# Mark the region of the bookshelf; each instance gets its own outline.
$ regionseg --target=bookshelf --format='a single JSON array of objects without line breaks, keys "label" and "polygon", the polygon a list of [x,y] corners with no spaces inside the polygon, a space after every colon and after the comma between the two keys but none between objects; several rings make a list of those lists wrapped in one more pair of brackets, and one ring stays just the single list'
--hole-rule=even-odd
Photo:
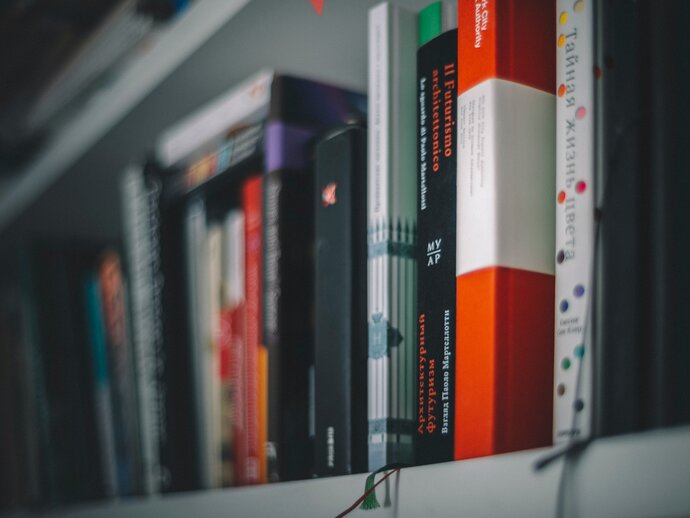
[{"label": "bookshelf", "polygon": [[[364,90],[366,85],[366,12],[377,0],[326,0],[323,17],[317,17],[307,0],[198,0],[188,12],[156,33],[149,49],[136,58],[120,76],[59,131],[17,177],[0,186],[0,254],[4,259],[17,241],[38,234],[65,237],[97,237],[118,241],[121,233],[117,177],[127,162],[145,155],[163,129],[260,68],[271,67]],[[566,465],[567,488],[562,496],[566,516],[680,516],[690,514],[690,428],[683,427],[603,439],[594,443],[577,459]],[[538,450],[474,460],[407,469],[392,484],[393,507],[370,513],[356,511],[352,516],[555,516],[563,459],[536,474],[531,468],[535,460],[550,450]],[[288,483],[269,486],[221,490],[85,505],[47,513],[56,517],[165,516],[331,516],[346,508],[363,490],[364,475]],[[401,4],[418,9],[427,3],[422,0],[397,0]]]},{"label": "bookshelf", "polygon": [[[690,427],[679,427],[598,440],[563,469],[563,459],[559,459],[536,474],[533,470],[534,461],[551,450],[543,449],[403,470],[391,484],[391,507],[370,511],[355,510],[350,516],[390,517],[451,516],[510,518],[544,516],[620,517],[687,516],[690,512]],[[334,516],[348,507],[363,491],[365,475],[350,476],[239,489],[216,490],[202,493],[173,495],[155,499],[84,506],[51,513],[56,518],[93,518],[166,516],[170,518],[230,516],[256,516],[313,517]],[[562,515],[556,513],[561,473],[565,487],[562,492]],[[383,492],[379,491],[379,500],[383,503]]]}]

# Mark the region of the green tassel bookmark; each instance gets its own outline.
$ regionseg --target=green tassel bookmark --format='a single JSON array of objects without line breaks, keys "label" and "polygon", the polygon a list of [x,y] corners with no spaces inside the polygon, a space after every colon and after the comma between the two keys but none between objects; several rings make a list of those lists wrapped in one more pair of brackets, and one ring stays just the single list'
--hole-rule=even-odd
[{"label": "green tassel bookmark", "polygon": [[377,472],[374,472],[367,476],[365,486],[365,493],[369,493],[362,502],[360,506],[361,509],[368,510],[375,509],[381,507],[377,499],[376,492],[374,488],[375,479]]},{"label": "green tassel bookmark", "polygon": [[[348,508],[336,516],[336,518],[342,518],[350,513],[358,507],[364,510],[369,510],[382,507],[377,499],[375,489],[379,485],[385,481],[386,483],[386,493],[384,507],[390,507],[392,504],[390,494],[389,477],[399,472],[401,468],[410,466],[409,464],[397,463],[391,463],[375,471],[367,476],[365,484],[365,492]],[[377,482],[375,482],[376,475],[380,473],[385,473],[383,477]]]}]

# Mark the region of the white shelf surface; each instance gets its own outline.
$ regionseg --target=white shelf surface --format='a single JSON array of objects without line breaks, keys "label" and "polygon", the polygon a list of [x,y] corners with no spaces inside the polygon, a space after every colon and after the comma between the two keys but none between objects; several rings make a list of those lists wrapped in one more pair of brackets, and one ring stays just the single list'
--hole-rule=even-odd
[{"label": "white shelf surface", "polygon": [[134,108],[144,97],[150,93],[182,63],[188,58],[250,0],[196,0],[186,12],[181,14],[164,29],[156,32],[152,46],[134,59],[112,85],[97,94],[79,114],[48,143],[47,147],[14,181],[3,184],[0,193],[0,229],[6,227],[58,177]]},{"label": "white shelf surface", "polygon": [[[576,459],[570,459],[565,465],[562,457],[537,473],[533,468],[535,461],[551,450],[542,449],[471,460],[405,469],[391,478],[391,507],[368,511],[356,510],[349,516],[377,518],[415,518],[429,516],[492,517],[614,517],[637,518],[690,516],[690,427],[680,427],[598,440],[594,442]],[[69,518],[154,517],[178,518],[233,517],[332,517],[347,508],[364,490],[365,474],[246,488],[218,490],[86,506],[54,512],[50,516]],[[563,480],[561,496],[562,514],[557,514],[561,476]],[[382,483],[379,487],[379,501],[383,501]]]}]

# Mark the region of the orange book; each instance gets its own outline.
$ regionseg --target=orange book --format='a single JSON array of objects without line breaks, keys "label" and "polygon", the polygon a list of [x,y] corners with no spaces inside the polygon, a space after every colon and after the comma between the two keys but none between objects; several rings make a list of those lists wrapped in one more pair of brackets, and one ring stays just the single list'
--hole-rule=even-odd
[{"label": "orange book", "polygon": [[108,250],[101,257],[98,268],[100,291],[108,348],[108,362],[112,390],[111,401],[114,432],[114,445],[117,458],[117,496],[126,496],[135,494],[138,485],[137,472],[138,457],[137,450],[138,419],[137,414],[137,405],[134,382],[135,370],[128,334],[127,320],[125,282],[119,255],[114,250]]},{"label": "orange book", "polygon": [[458,6],[458,128],[457,321],[455,459],[461,459],[549,445],[551,441],[554,328],[553,318],[555,261],[554,256],[555,216],[552,202],[555,188],[555,32],[554,26],[555,4],[553,0],[460,0]]},{"label": "orange book", "polygon": [[268,355],[266,346],[260,343],[258,351],[258,388],[258,435],[257,435],[259,447],[258,453],[259,467],[259,482],[263,484],[268,482],[268,462],[267,458],[268,428]]}]

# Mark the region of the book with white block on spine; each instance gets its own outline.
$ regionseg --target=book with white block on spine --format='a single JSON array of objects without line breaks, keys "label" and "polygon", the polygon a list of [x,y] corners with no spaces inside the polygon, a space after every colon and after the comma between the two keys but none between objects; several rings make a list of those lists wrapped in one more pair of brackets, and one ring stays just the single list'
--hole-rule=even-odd
[{"label": "book with white block on spine", "polygon": [[368,204],[368,302],[369,350],[368,371],[369,469],[374,470],[392,462],[411,463],[413,459],[413,438],[415,431],[416,388],[414,374],[415,351],[416,271],[416,76],[417,14],[385,1],[369,10],[369,65]]}]

